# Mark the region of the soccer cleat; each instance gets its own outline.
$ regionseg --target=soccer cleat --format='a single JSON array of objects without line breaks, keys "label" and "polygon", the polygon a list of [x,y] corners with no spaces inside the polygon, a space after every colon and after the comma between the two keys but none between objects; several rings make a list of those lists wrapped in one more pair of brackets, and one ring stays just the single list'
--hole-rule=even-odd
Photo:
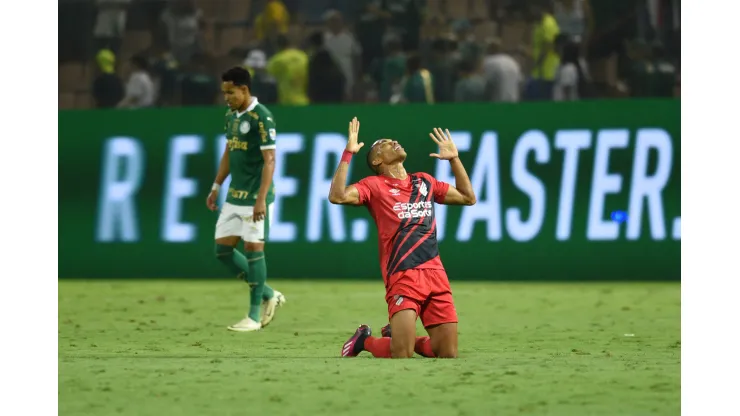
[{"label": "soccer cleat", "polygon": [[364,350],[364,342],[367,337],[371,336],[372,332],[369,326],[365,325],[361,325],[355,332],[351,338],[344,343],[341,354],[342,357],[355,357]]},{"label": "soccer cleat", "polygon": [[249,332],[261,330],[262,326],[259,322],[255,321],[248,317],[235,324],[228,327],[229,330],[239,332]]},{"label": "soccer cleat", "polygon": [[381,328],[381,333],[382,337],[391,337],[391,328],[390,324],[387,324],[387,325]]},{"label": "soccer cleat", "polygon": [[282,306],[286,301],[285,296],[281,293],[275,290],[272,298],[268,300],[262,302],[261,311],[261,324],[262,328],[268,326],[273,319],[277,308]]}]

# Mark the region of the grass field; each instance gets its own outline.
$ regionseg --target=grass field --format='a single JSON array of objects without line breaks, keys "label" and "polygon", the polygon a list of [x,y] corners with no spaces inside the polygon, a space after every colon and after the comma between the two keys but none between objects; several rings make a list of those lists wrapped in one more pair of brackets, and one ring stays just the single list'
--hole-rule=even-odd
[{"label": "grass field", "polygon": [[337,358],[342,345],[359,323],[369,323],[377,333],[387,320],[382,283],[272,281],[273,286],[285,294],[288,301],[271,326],[258,333],[231,333],[224,328],[242,318],[248,306],[248,286],[236,281],[169,281],[103,282],[59,281],[59,415],[329,415],[552,415],[680,415],[680,284],[527,284],[452,283],[461,323],[459,360],[422,359],[400,360],[373,359],[367,352],[354,359]]}]

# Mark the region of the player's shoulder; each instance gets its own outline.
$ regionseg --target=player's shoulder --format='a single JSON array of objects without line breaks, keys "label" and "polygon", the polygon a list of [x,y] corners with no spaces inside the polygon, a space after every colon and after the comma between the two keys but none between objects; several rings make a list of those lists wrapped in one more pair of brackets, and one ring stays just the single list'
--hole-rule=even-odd
[{"label": "player's shoulder", "polygon": [[252,111],[258,119],[263,120],[267,120],[269,117],[270,121],[274,121],[272,112],[264,105],[260,103],[258,103]]},{"label": "player's shoulder", "polygon": [[365,186],[369,188],[376,188],[381,185],[382,185],[383,181],[381,177],[382,176],[375,175],[371,176],[367,176],[358,181],[358,183]]},{"label": "player's shoulder", "polygon": [[229,108],[226,110],[225,117],[228,118],[234,115],[234,111],[230,108]]},{"label": "player's shoulder", "polygon": [[424,179],[428,181],[433,182],[435,181],[435,178],[431,175],[425,172],[417,172],[410,174],[415,177]]}]

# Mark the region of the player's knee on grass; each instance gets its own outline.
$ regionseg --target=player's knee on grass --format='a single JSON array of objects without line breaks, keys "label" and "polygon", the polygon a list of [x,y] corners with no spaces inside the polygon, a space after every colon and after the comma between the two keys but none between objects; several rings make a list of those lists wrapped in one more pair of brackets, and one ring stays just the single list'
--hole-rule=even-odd
[{"label": "player's knee on grass", "polygon": [[432,342],[432,349],[437,358],[457,358],[458,350],[457,323],[446,323],[426,328]]},{"label": "player's knee on grass", "polygon": [[416,337],[416,321],[417,315],[415,310],[411,309],[406,309],[395,313],[391,318],[390,322],[393,329],[391,340],[391,358],[409,358],[413,357]]}]

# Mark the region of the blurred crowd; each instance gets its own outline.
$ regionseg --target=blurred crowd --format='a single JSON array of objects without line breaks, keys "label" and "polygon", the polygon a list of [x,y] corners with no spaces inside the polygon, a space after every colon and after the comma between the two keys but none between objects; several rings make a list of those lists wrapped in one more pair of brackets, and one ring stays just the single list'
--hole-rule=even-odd
[{"label": "blurred crowd", "polygon": [[195,106],[222,105],[219,74],[232,65],[243,65],[253,74],[252,91],[264,104],[303,105],[314,103],[366,102],[401,103],[561,101],[608,97],[672,97],[680,95],[680,0],[59,0],[59,108],[137,108],[157,106]]}]

